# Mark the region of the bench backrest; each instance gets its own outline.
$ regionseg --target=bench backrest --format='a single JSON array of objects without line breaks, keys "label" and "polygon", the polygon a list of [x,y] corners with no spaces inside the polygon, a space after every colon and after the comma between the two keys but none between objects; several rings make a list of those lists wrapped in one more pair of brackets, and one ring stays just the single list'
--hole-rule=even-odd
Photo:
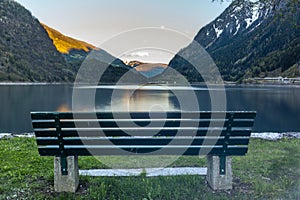
[{"label": "bench backrest", "polygon": [[249,140],[256,113],[252,112],[155,112],[148,113],[144,112],[120,113],[113,114],[109,112],[85,113],[40,112],[31,112],[32,122],[40,155],[47,156],[96,155],[134,155],[138,154],[163,155],[206,155],[206,154],[223,156],[240,155],[244,155],[247,153]]}]

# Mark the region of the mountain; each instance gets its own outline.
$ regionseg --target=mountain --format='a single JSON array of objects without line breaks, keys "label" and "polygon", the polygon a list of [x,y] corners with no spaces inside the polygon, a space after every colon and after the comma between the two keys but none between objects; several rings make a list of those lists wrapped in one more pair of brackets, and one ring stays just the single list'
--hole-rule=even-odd
[{"label": "mountain", "polygon": [[[145,78],[130,67],[125,64],[119,59],[115,58],[106,51],[96,48],[92,45],[66,36],[44,24],[41,24],[31,13],[18,3],[12,0],[0,0],[0,81],[5,82],[73,82],[81,65],[85,59],[92,51],[96,52],[97,58],[93,57],[89,59],[86,63],[92,62],[94,66],[96,60],[97,67],[101,69],[106,69],[100,79],[100,83],[115,83],[125,74],[131,74],[133,79],[126,82],[133,82],[136,80],[142,80]],[[89,82],[89,77],[84,77],[84,82]]]},{"label": "mountain", "polygon": [[144,63],[137,61],[130,61],[130,62],[126,64],[132,67],[141,74],[145,77],[149,79],[150,78],[152,78],[163,73],[168,66],[167,64],[157,63]]},{"label": "mountain", "polygon": [[67,62],[77,61],[80,60],[84,60],[87,55],[91,50],[96,49],[96,47],[92,45],[82,41],[69,37],[50,27],[42,23],[41,24],[47,32],[54,45],[59,52],[63,55]]},{"label": "mountain", "polygon": [[[42,23],[41,24],[47,32],[50,39],[52,40],[53,44],[60,53],[65,58],[66,64],[73,67],[75,74],[78,70],[82,66],[89,71],[92,67],[93,70],[80,75],[80,81],[85,82],[89,82],[96,79],[100,78],[99,82],[100,84],[117,83],[123,76],[122,82],[129,83],[133,83],[143,81],[146,79],[133,68],[127,65],[121,60],[113,56],[104,50],[96,47],[88,43],[73,38],[65,35],[58,31]],[[100,73],[101,69],[105,68],[106,69],[103,73],[101,77],[97,77]]]},{"label": "mountain", "polygon": [[65,60],[63,58],[53,45],[51,39],[49,39],[48,35],[37,19],[32,16],[31,13],[18,3],[11,0],[0,0],[0,81],[5,81],[14,82],[18,81],[37,82],[52,82],[71,81],[74,76],[74,70],[70,67],[66,66]]},{"label": "mountain", "polygon": [[154,77],[163,73],[168,66],[168,65],[160,63],[145,63],[140,65],[139,65],[134,69],[136,70],[142,74],[144,76],[148,78],[150,78]]},{"label": "mountain", "polygon": [[132,60],[134,61],[125,61],[126,65],[127,65],[134,68],[142,64],[146,64],[140,61]]},{"label": "mountain", "polygon": [[[280,76],[278,75],[300,76],[299,66],[300,62],[300,7],[297,1],[290,0],[272,1],[268,0],[261,4],[261,1],[245,0],[235,0],[230,5],[220,16],[200,30],[194,39],[194,42],[199,43],[210,55],[216,64],[224,80],[229,81],[241,81],[253,77]],[[192,82],[202,81],[203,79],[197,73],[189,61],[194,61],[191,63],[202,63],[195,53],[195,46],[193,43],[178,52],[170,62],[169,65],[185,76]]]}]

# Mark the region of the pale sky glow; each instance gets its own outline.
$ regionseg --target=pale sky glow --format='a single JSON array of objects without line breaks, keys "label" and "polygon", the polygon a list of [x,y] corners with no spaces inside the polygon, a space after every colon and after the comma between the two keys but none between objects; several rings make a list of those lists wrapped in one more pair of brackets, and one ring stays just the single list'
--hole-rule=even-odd
[{"label": "pale sky glow", "polygon": [[217,3],[213,3],[209,0],[120,0],[31,0],[15,0],[32,12],[32,14],[42,22],[60,31],[64,34],[89,42],[97,46],[114,35],[130,29],[142,27],[164,27],[177,30],[189,35],[190,37],[194,37],[201,27],[208,23],[219,15],[229,4],[229,2]]},{"label": "pale sky glow", "polygon": [[176,30],[186,35],[192,39],[200,29],[214,19],[223,12],[230,2],[226,1],[222,3],[212,3],[211,0],[84,0],[15,0],[27,8],[37,18],[42,22],[66,35],[85,41],[99,47],[104,42],[113,36],[122,32],[137,28],[146,27],[156,27]]}]

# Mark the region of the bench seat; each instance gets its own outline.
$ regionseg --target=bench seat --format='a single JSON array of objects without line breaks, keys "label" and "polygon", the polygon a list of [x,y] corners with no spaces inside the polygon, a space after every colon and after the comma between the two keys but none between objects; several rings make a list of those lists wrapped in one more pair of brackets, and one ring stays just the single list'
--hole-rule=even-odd
[{"label": "bench seat", "polygon": [[[39,154],[42,156],[55,156],[55,162],[59,169],[55,174],[55,191],[76,191],[78,184],[78,166],[76,170],[78,156],[128,155],[195,155],[207,155],[208,167],[208,172],[207,179],[210,186],[214,189],[232,189],[231,156],[242,156],[247,153],[249,140],[256,112],[252,111],[246,111],[206,112],[202,111],[196,112],[175,112],[120,112],[116,113],[108,112],[79,112],[75,113],[67,112],[31,112],[32,123],[36,138]],[[73,181],[74,183],[71,189],[66,186],[62,183],[65,178],[68,184]]]}]

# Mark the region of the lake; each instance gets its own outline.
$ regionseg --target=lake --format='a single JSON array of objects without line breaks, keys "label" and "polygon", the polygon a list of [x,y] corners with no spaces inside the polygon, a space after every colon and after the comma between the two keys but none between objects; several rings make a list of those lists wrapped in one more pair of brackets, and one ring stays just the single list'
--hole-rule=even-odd
[{"label": "lake", "polygon": [[[292,86],[244,86],[226,86],[226,99],[219,99],[219,103],[226,102],[227,110],[234,111],[246,110],[257,111],[257,115],[253,131],[256,132],[300,132],[300,87]],[[114,110],[130,110],[134,111],[157,110],[180,110],[182,101],[178,96],[183,95],[185,105],[184,110],[193,110],[195,109],[190,102],[190,94],[194,94],[198,101],[200,110],[211,110],[212,104],[208,90],[205,86],[193,86],[193,90],[187,92],[185,87],[177,87],[172,88],[161,86],[150,86],[138,89],[128,86],[117,87],[111,86],[106,86],[98,88],[88,87],[78,87],[76,90],[82,98],[81,103],[81,110],[84,111],[91,109],[86,103],[85,98],[89,95],[91,90],[96,90],[94,98],[95,110],[108,111],[112,109],[112,104]],[[33,132],[31,125],[30,111],[67,111],[72,109],[72,101],[73,85],[44,85],[0,85],[0,106],[1,111],[0,116],[0,133],[22,133]],[[211,92],[215,94],[222,92],[217,86]],[[113,100],[110,99],[113,95]]]}]

